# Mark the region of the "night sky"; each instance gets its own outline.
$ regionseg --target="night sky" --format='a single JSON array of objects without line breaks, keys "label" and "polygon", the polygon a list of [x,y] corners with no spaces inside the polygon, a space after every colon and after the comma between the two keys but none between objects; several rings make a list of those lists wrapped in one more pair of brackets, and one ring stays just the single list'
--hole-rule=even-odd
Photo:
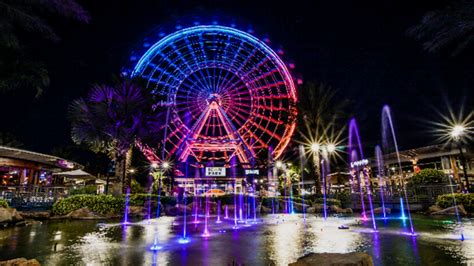
[{"label": "night sky", "polygon": [[93,83],[111,83],[113,76],[119,74],[122,67],[127,64],[130,51],[155,27],[166,24],[171,25],[179,18],[197,15],[205,16],[234,17],[239,21],[253,25],[257,36],[269,35],[273,45],[280,45],[284,48],[286,56],[296,63],[296,72],[302,75],[304,81],[322,82],[340,90],[340,96],[350,98],[354,104],[350,109],[359,121],[363,141],[371,146],[379,142],[380,134],[380,110],[384,104],[389,104],[393,110],[402,149],[435,143],[435,138],[430,136],[429,127],[424,121],[440,119],[435,110],[446,113],[446,102],[451,103],[456,109],[463,100],[466,111],[472,111],[473,103],[474,68],[472,48],[457,57],[441,54],[431,54],[423,51],[420,43],[407,36],[407,29],[418,22],[427,11],[444,6],[446,1],[343,1],[335,0],[313,1],[286,1],[282,4],[275,1],[179,1],[135,1],[78,0],[90,13],[92,19],[89,24],[82,24],[64,19],[50,18],[51,23],[61,37],[61,41],[54,43],[37,37],[25,43],[32,51],[33,56],[45,62],[50,73],[51,84],[40,98],[34,100],[34,91],[17,91],[0,95],[1,130],[12,133],[31,150],[48,153],[55,147],[70,144],[70,124],[67,119],[67,107],[72,100],[85,95]]}]

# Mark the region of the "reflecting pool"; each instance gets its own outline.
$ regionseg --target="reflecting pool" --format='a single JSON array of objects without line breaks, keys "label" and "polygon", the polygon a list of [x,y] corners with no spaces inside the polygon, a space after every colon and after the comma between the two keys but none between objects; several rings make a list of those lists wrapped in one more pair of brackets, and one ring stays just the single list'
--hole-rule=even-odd
[{"label": "reflecting pool", "polygon": [[[209,220],[209,237],[202,237],[204,223],[194,223],[188,216],[187,230],[190,242],[180,240],[183,225],[181,217],[163,217],[156,219],[134,222],[129,225],[123,225],[118,221],[49,221],[24,227],[15,227],[0,230],[0,261],[20,257],[35,258],[45,265],[174,265],[232,265],[232,263],[250,265],[285,265],[310,252],[340,252],[363,251],[371,254],[376,265],[462,265],[474,263],[474,227],[471,219],[463,219],[463,230],[466,240],[460,241],[460,229],[453,218],[436,218],[414,215],[414,222],[417,234],[414,238],[408,232],[406,221],[395,218],[377,220],[378,232],[373,232],[371,221],[363,222],[354,217],[330,217],[325,222],[322,217],[310,216],[304,221],[301,215],[270,215],[259,219],[257,224],[247,226],[240,224],[238,229],[233,229],[233,220],[225,220],[217,225],[213,216]],[[150,248],[156,239],[158,250],[153,252]],[[350,229],[337,229],[342,224],[348,225]]]}]

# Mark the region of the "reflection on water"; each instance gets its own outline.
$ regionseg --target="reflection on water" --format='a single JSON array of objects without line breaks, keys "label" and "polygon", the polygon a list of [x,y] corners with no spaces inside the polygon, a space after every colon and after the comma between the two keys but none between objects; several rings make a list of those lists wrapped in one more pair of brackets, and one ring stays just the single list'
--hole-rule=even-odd
[{"label": "reflection on water", "polygon": [[[397,219],[378,220],[378,232],[372,231],[370,222],[365,224],[352,217],[346,218],[331,217],[326,221],[319,217],[309,216],[305,222],[299,215],[280,215],[275,218],[271,216],[262,219],[260,224],[249,227],[242,227],[237,230],[232,229],[232,220],[219,224],[211,223],[209,229],[212,235],[208,238],[201,237],[203,224],[188,223],[187,228],[191,242],[182,245],[178,241],[183,227],[181,218],[164,217],[148,221],[143,221],[124,226],[119,223],[90,221],[50,221],[25,227],[17,227],[0,230],[0,260],[19,257],[36,258],[45,265],[83,264],[96,265],[229,265],[233,263],[251,265],[285,265],[308,253],[366,251],[372,255],[376,265],[450,265],[474,263],[474,227],[471,219],[464,219],[463,224],[466,241],[460,241],[458,224],[449,220],[418,216],[414,216],[418,237],[413,237],[403,234],[403,222]],[[161,250],[154,252],[149,249],[156,237]],[[337,227],[343,224],[351,226],[349,230],[341,230]]]}]

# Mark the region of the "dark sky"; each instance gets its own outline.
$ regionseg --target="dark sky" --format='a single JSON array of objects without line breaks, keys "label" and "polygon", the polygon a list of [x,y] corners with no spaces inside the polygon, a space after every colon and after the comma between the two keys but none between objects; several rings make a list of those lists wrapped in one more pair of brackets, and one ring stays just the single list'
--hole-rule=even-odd
[{"label": "dark sky", "polygon": [[91,14],[91,23],[83,25],[62,19],[52,19],[51,23],[61,37],[61,41],[54,43],[40,39],[25,44],[34,49],[33,54],[46,63],[50,72],[51,84],[39,99],[33,99],[33,92],[19,91],[0,96],[1,131],[8,131],[16,135],[26,148],[42,152],[50,152],[52,148],[70,143],[69,135],[70,127],[66,116],[68,104],[74,99],[85,95],[93,83],[111,82],[111,77],[118,74],[122,66],[126,65],[130,52],[152,28],[165,24],[173,24],[176,18],[187,17],[194,15],[232,17],[254,26],[258,35],[268,34],[273,44],[282,45],[287,56],[296,63],[296,72],[300,73],[305,81],[323,82],[339,90],[342,96],[350,98],[354,103],[351,108],[359,122],[363,141],[371,145],[379,142],[380,132],[380,111],[383,104],[389,104],[393,109],[401,147],[405,148],[434,143],[434,139],[425,131],[429,128],[422,121],[438,119],[434,109],[446,110],[446,95],[454,107],[464,100],[466,108],[471,112],[473,104],[473,74],[472,52],[455,58],[423,52],[421,44],[407,36],[406,30],[421,20],[422,15],[428,11],[444,5],[443,1],[402,1],[398,0],[356,1],[327,0],[321,1],[268,1],[248,0],[182,1],[136,0],[132,1],[78,0]]}]

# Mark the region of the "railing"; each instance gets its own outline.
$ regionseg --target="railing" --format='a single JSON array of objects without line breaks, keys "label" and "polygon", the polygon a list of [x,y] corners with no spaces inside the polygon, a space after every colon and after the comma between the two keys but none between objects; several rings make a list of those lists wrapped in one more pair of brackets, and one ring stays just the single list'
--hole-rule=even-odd
[{"label": "railing", "polygon": [[[452,191],[457,191],[458,187],[455,185],[451,185],[442,184],[438,185],[422,185],[406,189],[408,201],[411,205],[419,205],[419,208],[427,208],[435,203],[439,195],[448,194]],[[403,191],[398,190],[398,188],[388,189],[390,188],[384,188],[384,200],[385,204],[397,208],[402,197],[404,201],[406,200]],[[381,198],[380,188],[375,188],[372,194],[373,203],[376,205],[380,205],[382,201]],[[351,193],[351,198],[352,204],[354,208],[359,208],[360,202],[360,193]],[[367,200],[367,195],[368,194],[364,193],[364,199]]]},{"label": "railing", "polygon": [[10,206],[21,209],[42,208],[47,208],[51,207],[54,202],[60,198],[66,197],[69,187],[59,186],[0,186],[0,199],[4,199],[8,202]]}]

